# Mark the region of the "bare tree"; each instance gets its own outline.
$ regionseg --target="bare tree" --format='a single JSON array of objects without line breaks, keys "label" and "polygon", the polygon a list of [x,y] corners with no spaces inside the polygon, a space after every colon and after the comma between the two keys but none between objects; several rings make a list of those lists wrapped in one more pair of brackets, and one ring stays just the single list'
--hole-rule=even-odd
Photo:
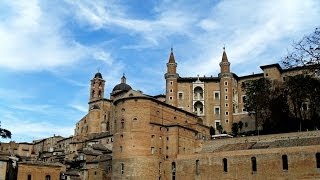
[{"label": "bare tree", "polygon": [[287,68],[300,67],[308,67],[312,70],[316,72],[319,72],[320,62],[320,27],[317,27],[313,33],[305,36],[299,41],[298,42],[294,42],[292,46],[293,50],[289,52],[287,56],[286,57],[282,59],[281,63]]}]

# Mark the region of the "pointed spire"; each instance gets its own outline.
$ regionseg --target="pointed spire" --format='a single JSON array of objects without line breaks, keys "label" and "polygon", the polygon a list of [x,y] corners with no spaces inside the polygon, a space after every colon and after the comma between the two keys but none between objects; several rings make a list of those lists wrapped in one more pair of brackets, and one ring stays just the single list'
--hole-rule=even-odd
[{"label": "pointed spire", "polygon": [[225,50],[225,46],[224,45],[223,49],[222,62],[228,62],[228,60],[227,55]]},{"label": "pointed spire", "polygon": [[173,52],[173,48],[171,46],[171,51],[169,59],[169,63],[175,63],[175,60]]},{"label": "pointed spire", "polygon": [[121,79],[121,83],[126,83],[126,78],[124,72],[123,75]]}]

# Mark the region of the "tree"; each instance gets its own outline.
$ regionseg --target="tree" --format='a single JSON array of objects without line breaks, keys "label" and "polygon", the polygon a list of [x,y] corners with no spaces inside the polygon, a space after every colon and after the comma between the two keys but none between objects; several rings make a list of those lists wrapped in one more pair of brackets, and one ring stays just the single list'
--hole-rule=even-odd
[{"label": "tree", "polygon": [[[288,81],[286,81],[287,92],[289,100],[293,110],[293,114],[294,118],[299,120],[299,129],[301,132],[302,128],[302,122],[308,119],[308,120],[312,120],[317,119],[320,103],[320,81],[317,79],[310,77],[312,76],[306,75],[301,74],[299,75],[293,76],[288,78]],[[315,122],[310,124],[312,128],[319,128],[313,123],[316,123],[316,120]]]},{"label": "tree", "polygon": [[238,123],[233,123],[232,126],[232,133],[236,136],[237,136],[239,128]]},{"label": "tree", "polygon": [[222,133],[223,129],[222,125],[218,125],[217,127],[217,131],[218,130],[221,135]]},{"label": "tree", "polygon": [[246,93],[245,107],[249,113],[249,115],[254,115],[255,117],[255,130],[258,131],[258,128],[262,126],[267,119],[270,118],[270,112],[269,108],[271,92],[271,88],[272,86],[271,81],[265,78],[259,78],[261,79],[251,80],[247,81],[243,83],[242,88]]},{"label": "tree", "polygon": [[11,138],[11,132],[9,130],[1,128],[1,120],[0,122],[0,136],[3,138]]},{"label": "tree", "polygon": [[[282,64],[287,68],[308,66],[309,67],[313,70],[317,70],[319,73],[320,61],[320,27],[317,27],[313,33],[305,36],[299,41],[298,42],[294,42],[292,46],[293,50],[287,54],[289,55],[282,59]],[[309,66],[312,65],[314,66]]]},{"label": "tree", "polygon": [[215,130],[211,125],[210,130],[210,134],[212,138],[212,135],[215,135]]},{"label": "tree", "polygon": [[243,127],[243,123],[244,122],[240,121],[239,120],[238,125],[240,131],[240,133]]}]

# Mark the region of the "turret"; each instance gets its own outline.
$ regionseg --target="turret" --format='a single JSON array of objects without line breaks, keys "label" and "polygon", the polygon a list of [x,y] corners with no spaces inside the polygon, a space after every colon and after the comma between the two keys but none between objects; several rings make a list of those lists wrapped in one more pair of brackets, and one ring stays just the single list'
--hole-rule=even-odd
[{"label": "turret", "polygon": [[93,101],[94,101],[105,98],[104,97],[104,94],[105,80],[103,80],[102,75],[100,72],[97,72],[92,80],[91,79],[90,94],[89,103]]},{"label": "turret", "polygon": [[167,73],[165,74],[166,84],[166,103],[175,106],[177,106],[177,80],[179,76],[176,72],[177,64],[175,61],[174,54],[173,55],[173,50],[171,47],[171,51],[169,59],[167,65]]}]

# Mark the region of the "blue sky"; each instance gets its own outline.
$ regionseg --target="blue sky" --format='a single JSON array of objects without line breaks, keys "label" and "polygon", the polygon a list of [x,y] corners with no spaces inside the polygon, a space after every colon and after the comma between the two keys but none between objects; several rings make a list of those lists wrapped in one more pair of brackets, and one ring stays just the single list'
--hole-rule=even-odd
[{"label": "blue sky", "polygon": [[71,0],[52,0],[48,1],[32,0],[27,1],[21,0],[2,0],[0,4],[0,116],[2,128],[10,129],[13,135],[12,140],[30,142],[34,139],[38,139],[48,137],[54,134],[65,136],[72,135],[76,122],[86,114],[89,94],[89,81],[99,69],[106,81],[106,89],[105,96],[108,97],[112,89],[120,80],[122,73],[126,73],[127,81],[134,89],[141,90],[147,94],[156,95],[165,93],[164,74],[171,47],[173,47],[176,60],[178,64],[178,73],[182,76],[210,75],[217,76],[222,53],[222,48],[225,44],[232,71],[239,75],[243,75],[260,72],[259,66],[272,63],[277,63],[286,53],[293,41],[299,40],[303,35],[311,33],[319,25],[320,9],[320,1],[316,0],[222,0],[218,1],[210,0],[156,0],[152,1],[138,0],[75,1]]}]

